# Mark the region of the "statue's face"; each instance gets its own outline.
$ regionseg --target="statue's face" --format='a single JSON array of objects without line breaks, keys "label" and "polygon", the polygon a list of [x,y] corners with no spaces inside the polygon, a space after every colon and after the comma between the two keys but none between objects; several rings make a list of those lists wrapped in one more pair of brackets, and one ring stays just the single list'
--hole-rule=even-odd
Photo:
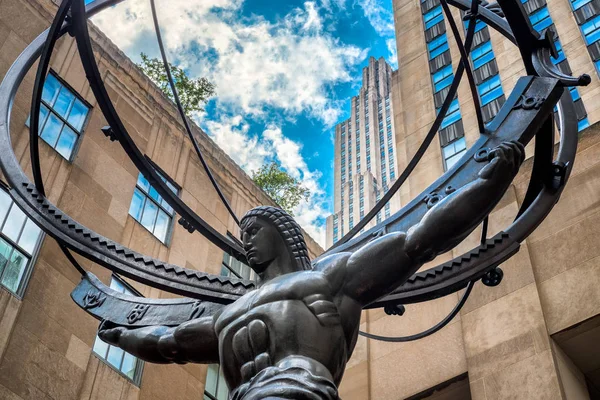
[{"label": "statue's face", "polygon": [[277,229],[269,222],[257,218],[253,218],[245,225],[242,235],[242,241],[250,266],[257,273],[262,273],[277,256],[283,251],[285,251],[285,245]]}]

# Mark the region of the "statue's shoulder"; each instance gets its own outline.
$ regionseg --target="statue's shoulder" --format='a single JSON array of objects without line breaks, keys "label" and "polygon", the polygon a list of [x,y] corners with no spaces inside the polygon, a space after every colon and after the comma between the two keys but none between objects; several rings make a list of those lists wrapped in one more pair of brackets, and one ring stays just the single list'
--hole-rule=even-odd
[{"label": "statue's shoulder", "polygon": [[312,265],[314,271],[325,272],[341,267],[345,266],[352,253],[348,252],[342,252],[324,257],[320,259]]},{"label": "statue's shoulder", "polygon": [[352,253],[346,252],[339,253],[328,256],[321,259],[313,265],[313,270],[322,273],[325,277],[334,291],[341,289],[346,279],[347,270],[346,267],[349,259]]}]

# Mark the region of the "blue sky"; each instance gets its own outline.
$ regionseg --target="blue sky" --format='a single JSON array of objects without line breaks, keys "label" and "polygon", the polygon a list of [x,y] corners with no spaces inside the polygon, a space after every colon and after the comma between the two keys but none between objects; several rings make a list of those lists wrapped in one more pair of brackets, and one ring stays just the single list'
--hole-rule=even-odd
[{"label": "blue sky", "polygon": [[[349,116],[350,97],[356,94],[361,84],[362,71],[370,56],[386,58],[395,67],[396,58],[392,13],[392,0],[316,0],[312,1],[232,0],[157,0],[158,14],[170,61],[182,67],[193,77],[206,76],[216,85],[217,94],[206,106],[206,111],[195,116],[197,123],[249,174],[266,162],[274,160],[311,190],[311,199],[295,210],[296,218],[309,234],[324,246],[325,240],[325,219],[333,210],[333,126]],[[155,57],[159,57],[148,0],[128,0],[95,17],[94,21],[111,39],[135,61],[139,61],[139,54],[143,52]]]}]

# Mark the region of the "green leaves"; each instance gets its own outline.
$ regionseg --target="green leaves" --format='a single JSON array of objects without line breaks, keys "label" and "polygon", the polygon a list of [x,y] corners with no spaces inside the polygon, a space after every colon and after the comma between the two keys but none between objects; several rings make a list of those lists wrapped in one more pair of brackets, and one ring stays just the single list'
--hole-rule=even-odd
[{"label": "green leaves", "polygon": [[302,186],[300,182],[281,169],[279,165],[274,161],[269,164],[265,164],[257,171],[252,171],[252,180],[270,196],[280,207],[293,216],[292,210],[303,200],[307,201],[310,195],[310,191],[306,188]]},{"label": "green leaves", "polygon": [[[190,116],[192,113],[204,110],[202,106],[209,98],[215,94],[215,86],[205,78],[192,79],[188,77],[184,70],[176,66],[169,63],[174,82],[183,108],[186,115]],[[138,65],[147,76],[174,102],[174,97],[171,91],[166,73],[162,61],[157,58],[149,58],[146,54],[141,53],[142,62]]]}]

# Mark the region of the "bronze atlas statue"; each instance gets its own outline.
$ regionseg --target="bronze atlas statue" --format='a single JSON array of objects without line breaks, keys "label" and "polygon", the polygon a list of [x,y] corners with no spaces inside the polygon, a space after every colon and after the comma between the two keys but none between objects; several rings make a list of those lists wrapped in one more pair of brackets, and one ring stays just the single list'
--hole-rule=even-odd
[{"label": "bronze atlas statue", "polygon": [[492,160],[481,170],[479,178],[434,206],[419,223],[407,232],[390,233],[370,242],[354,252],[340,252],[323,258],[311,265],[300,228],[288,214],[274,207],[260,207],[250,210],[241,220],[242,240],[249,264],[260,278],[260,286],[212,315],[202,316],[174,327],[159,326],[131,329],[120,327],[100,330],[99,337],[147,361],[161,363],[221,363],[228,386],[236,388],[232,393],[232,399],[288,398],[293,399],[337,399],[337,386],[341,381],[345,366],[356,345],[362,309],[400,286],[425,263],[459,243],[485,218],[500,199],[511,182],[524,158],[524,150],[521,144],[510,142],[500,145],[493,153]]},{"label": "bronze atlas statue", "polygon": [[[150,0],[158,43],[174,97],[187,133],[217,193],[240,228],[241,240],[223,235],[211,227],[169,189],[151,162],[136,146],[115,109],[100,74],[88,31],[87,18],[121,1],[117,0],[63,0],[51,27],[32,42],[17,59],[0,84],[0,164],[14,200],[38,226],[57,241],[66,256],[83,277],[72,293],[73,301],[100,322],[99,338],[147,361],[157,363],[220,363],[233,400],[283,399],[338,400],[338,388],[359,334],[378,340],[397,342],[417,340],[440,330],[459,313],[477,280],[490,287],[501,284],[503,273],[499,265],[517,252],[521,243],[544,219],[558,200],[572,169],[577,147],[577,120],[568,87],[589,84],[589,76],[571,77],[560,72],[551,60],[557,54],[551,29],[540,35],[533,29],[519,0],[502,0],[492,5],[469,0],[439,0],[462,56],[441,109],[421,145],[395,183],[371,211],[353,229],[324,254],[311,261],[300,226],[283,210],[269,206],[256,207],[238,221],[211,173],[179,101],[162,41],[154,1]],[[135,252],[79,224],[46,199],[38,151],[38,120],[42,90],[55,43],[65,32],[74,35],[87,79],[109,125],[102,129],[109,140],[118,142],[138,169],[180,217],[179,222],[192,234],[196,231],[236,259],[248,264],[259,277],[258,282],[213,275],[180,267]],[[435,137],[455,95],[464,72],[469,80],[481,137],[452,168],[397,213],[363,233],[358,234],[403,185]],[[479,97],[468,58],[474,41],[476,20],[485,22],[519,47],[527,75],[520,78],[501,110],[489,124],[483,124]],[[404,305],[426,301],[464,290],[461,300],[445,319],[426,331],[407,337],[385,337],[359,331],[362,309],[382,307],[389,315],[403,315]],[[13,150],[10,138],[11,103],[27,72],[39,59],[31,109],[30,148],[33,182],[26,176]],[[491,238],[487,237],[487,218],[509,187],[525,157],[524,147],[535,137],[535,157],[527,194],[513,223]],[[73,251],[117,273],[147,285],[183,296],[176,299],[147,299],[114,292],[77,263]],[[482,224],[481,245],[455,259],[420,272],[421,267],[454,247]],[[460,38],[449,5],[459,8],[469,22],[464,42]],[[560,132],[560,147],[553,157],[555,126]]]}]

